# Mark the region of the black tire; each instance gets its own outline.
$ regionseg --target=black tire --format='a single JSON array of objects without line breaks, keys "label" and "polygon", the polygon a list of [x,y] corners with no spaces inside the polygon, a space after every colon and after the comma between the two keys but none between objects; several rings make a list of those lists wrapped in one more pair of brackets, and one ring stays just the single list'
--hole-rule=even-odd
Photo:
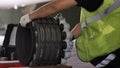
[{"label": "black tire", "polygon": [[19,61],[25,65],[29,65],[30,62],[33,56],[32,56],[34,48],[34,46],[32,44],[32,34],[30,29],[22,27],[19,25],[17,30],[16,37],[16,56],[18,60],[21,60]]},{"label": "black tire", "polygon": [[20,62],[24,64],[25,65],[38,66],[55,65],[62,63],[61,62],[61,58],[65,57],[64,56],[64,51],[62,50],[66,47],[63,47],[63,43],[62,34],[61,28],[58,21],[57,21],[53,18],[44,18],[40,19],[37,19],[32,21],[32,23],[27,24],[27,27],[26,28],[22,27],[19,25],[18,27],[16,39],[16,51],[17,59],[21,61]]}]

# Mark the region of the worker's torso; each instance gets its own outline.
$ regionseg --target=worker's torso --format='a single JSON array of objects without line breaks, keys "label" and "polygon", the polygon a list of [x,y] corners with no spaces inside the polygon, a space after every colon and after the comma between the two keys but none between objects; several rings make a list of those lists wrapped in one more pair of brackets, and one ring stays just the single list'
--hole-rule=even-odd
[{"label": "worker's torso", "polygon": [[[120,48],[120,7],[110,13],[105,17],[99,20],[92,22],[88,24],[86,25],[88,25],[87,28],[83,28],[81,31],[81,35],[77,40],[77,50],[78,56],[79,56],[81,60],[85,61],[89,61],[95,58],[95,57],[110,53],[111,52],[119,48]],[[80,21],[81,23],[86,21],[87,18],[90,18],[95,16],[101,12],[114,3],[114,0],[104,0],[104,2],[98,10],[94,12],[88,12],[84,9],[82,7],[81,15],[81,19]]]}]

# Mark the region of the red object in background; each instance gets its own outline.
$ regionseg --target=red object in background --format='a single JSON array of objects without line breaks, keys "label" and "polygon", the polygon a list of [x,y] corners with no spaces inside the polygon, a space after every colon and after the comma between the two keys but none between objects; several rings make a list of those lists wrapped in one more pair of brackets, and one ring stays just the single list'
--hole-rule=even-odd
[{"label": "red object in background", "polygon": [[4,68],[13,67],[21,67],[25,66],[18,61],[16,60],[14,61],[0,61],[0,68]]}]

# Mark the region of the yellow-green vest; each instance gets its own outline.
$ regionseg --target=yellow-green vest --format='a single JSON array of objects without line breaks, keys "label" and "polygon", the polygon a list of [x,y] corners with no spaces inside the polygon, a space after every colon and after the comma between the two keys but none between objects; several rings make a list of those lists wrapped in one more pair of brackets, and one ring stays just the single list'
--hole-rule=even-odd
[{"label": "yellow-green vest", "polygon": [[[77,53],[79,57],[82,61],[90,61],[99,56],[101,56],[112,52],[119,48],[120,48],[120,7],[110,13],[105,17],[99,20],[92,22],[88,24],[87,28],[85,28],[81,29],[81,35],[76,41]],[[81,8],[81,17],[80,21],[81,23],[86,21],[87,18],[93,17],[101,12],[114,3],[114,0],[104,0],[104,2],[100,7],[100,8],[93,12],[89,12],[87,11],[83,8]]]}]

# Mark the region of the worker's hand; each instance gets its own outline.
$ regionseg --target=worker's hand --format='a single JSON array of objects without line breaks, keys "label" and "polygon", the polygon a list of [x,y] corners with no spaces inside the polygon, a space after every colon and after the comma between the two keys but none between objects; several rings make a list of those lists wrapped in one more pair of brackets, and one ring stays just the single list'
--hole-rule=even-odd
[{"label": "worker's hand", "polygon": [[25,14],[27,15],[22,16],[20,20],[20,24],[22,27],[26,27],[26,24],[31,22],[31,20],[29,16],[29,14]]}]

